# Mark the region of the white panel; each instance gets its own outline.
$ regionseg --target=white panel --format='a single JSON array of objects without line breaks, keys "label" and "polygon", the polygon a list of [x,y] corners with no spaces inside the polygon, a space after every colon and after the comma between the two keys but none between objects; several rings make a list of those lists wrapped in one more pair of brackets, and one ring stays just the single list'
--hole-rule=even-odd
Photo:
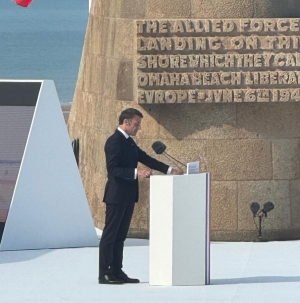
[{"label": "white panel", "polygon": [[150,242],[149,240],[150,246],[149,248],[150,252],[150,270],[149,285],[172,285],[172,273],[173,267],[172,263],[173,229],[173,178],[170,176],[151,176],[150,181]]},{"label": "white panel", "polygon": [[207,190],[208,174],[200,174],[180,176],[152,176],[150,182],[150,285],[204,285],[209,283],[207,277],[209,273],[209,234],[209,216],[209,202]]},{"label": "white panel", "polygon": [[174,177],[174,207],[173,230],[173,285],[205,285],[206,269],[206,182],[206,174],[201,174],[197,175],[179,176]]},{"label": "white panel", "polygon": [[11,250],[93,246],[99,245],[85,194],[69,138],[55,87],[53,81],[48,80],[43,82],[32,123],[13,197],[1,243],[0,250]]}]

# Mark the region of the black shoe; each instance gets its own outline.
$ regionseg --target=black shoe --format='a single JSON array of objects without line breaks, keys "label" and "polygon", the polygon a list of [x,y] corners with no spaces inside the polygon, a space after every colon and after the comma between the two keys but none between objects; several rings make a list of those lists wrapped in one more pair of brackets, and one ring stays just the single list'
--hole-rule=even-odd
[{"label": "black shoe", "polygon": [[125,282],[123,283],[140,283],[139,279],[131,278],[129,278],[122,270],[121,272],[116,275],[115,275],[117,279],[119,279],[123,281]]},{"label": "black shoe", "polygon": [[116,278],[116,277],[111,274],[107,274],[105,275],[100,277],[99,280],[99,284],[111,284],[115,285],[120,284],[124,284],[124,281],[121,279]]}]

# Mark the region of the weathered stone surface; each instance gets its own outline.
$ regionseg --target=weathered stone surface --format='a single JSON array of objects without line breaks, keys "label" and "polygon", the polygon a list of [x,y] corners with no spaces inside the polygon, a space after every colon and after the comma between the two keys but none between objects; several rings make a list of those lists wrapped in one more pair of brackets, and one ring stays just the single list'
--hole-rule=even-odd
[{"label": "weathered stone surface", "polygon": [[144,117],[142,121],[141,129],[138,133],[137,138],[138,143],[140,139],[149,139],[153,140],[154,143],[159,136],[159,130],[160,132],[159,124],[157,123],[161,114],[159,108],[155,107],[147,106],[149,107],[140,107],[140,106],[136,108],[141,111]]},{"label": "weathered stone surface", "polygon": [[105,44],[104,45],[103,41],[105,38],[105,36],[98,33],[102,33],[104,26],[104,17],[100,16],[101,17],[92,16],[94,17],[89,18],[88,28],[86,38],[85,40],[91,53],[95,55],[101,54],[103,53]]},{"label": "weathered stone surface", "polygon": [[101,62],[100,60],[101,65],[98,66],[98,70],[101,79],[99,85],[103,84],[101,95],[107,98],[111,98],[116,99],[116,95],[117,93],[115,87],[112,86],[111,83],[117,83],[118,75],[118,70],[120,63],[118,60],[111,58],[106,57],[102,58],[101,56]]},{"label": "weathered stone surface", "polygon": [[300,139],[284,139],[282,140],[273,140],[273,144],[272,148],[273,152],[273,171],[274,179],[300,179]]},{"label": "weathered stone surface", "polygon": [[[106,137],[107,138],[112,134],[113,134],[118,125],[118,116],[117,107],[118,105],[116,101],[108,98],[104,98],[102,101],[103,110],[102,115],[102,130]],[[101,141],[100,143],[103,147],[106,140],[105,141]]]},{"label": "weathered stone surface", "polygon": [[293,228],[300,228],[300,180],[298,179],[296,180],[290,180],[290,205],[291,219],[291,223]]},{"label": "weathered stone surface", "polygon": [[237,104],[237,134],[238,138],[295,138],[299,137],[300,131],[300,125],[299,121],[300,111],[300,103],[253,104],[250,103],[246,104]]},{"label": "weathered stone surface", "polygon": [[212,173],[213,180],[218,181],[223,181],[252,180],[268,180],[272,179],[272,168],[271,145],[270,141],[264,140],[209,140],[207,147],[208,165],[207,169]]},{"label": "weathered stone surface", "polygon": [[148,216],[149,210],[149,179],[144,180],[142,179],[143,180],[139,180],[140,190],[140,198],[139,202],[135,204],[134,216],[133,217],[130,228],[136,231],[141,231],[146,233],[149,227],[149,220]]},{"label": "weathered stone surface", "polygon": [[237,182],[212,182],[211,189],[212,200],[211,209],[212,219],[211,226],[212,230],[217,231],[228,231],[237,230],[238,206],[238,201],[237,196],[238,192],[237,189]]},{"label": "weathered stone surface", "polygon": [[99,70],[92,67],[97,66],[102,66],[104,60],[101,56],[93,55],[92,54],[86,59],[85,64],[85,71],[83,75],[83,91],[92,93],[96,94],[100,94],[101,91],[102,93],[103,85],[103,81],[101,81],[101,74]]},{"label": "weathered stone surface", "polygon": [[253,0],[243,0],[239,1],[231,0],[213,0],[209,1],[201,0],[191,0],[191,17],[194,18],[249,18],[253,17]]},{"label": "weathered stone surface", "polygon": [[[236,124],[236,107],[232,104],[224,105],[202,104],[204,105],[190,104],[189,106],[175,105],[159,105],[160,115],[160,120],[158,122],[160,126],[160,135],[162,138],[183,140],[196,139],[234,139],[236,136],[235,122]],[[178,119],[182,120],[183,122],[178,128]]]},{"label": "weathered stone surface", "polygon": [[131,61],[121,61],[119,65],[118,71],[117,86],[117,100],[129,101],[133,100],[134,97],[133,92],[133,62]]},{"label": "weathered stone surface", "polygon": [[290,228],[291,226],[290,206],[289,187],[289,181],[253,181],[248,182],[242,181],[244,182],[238,182],[238,198],[239,202],[238,215],[238,230],[252,230],[257,229],[253,220],[253,215],[250,209],[250,204],[253,202],[258,202],[262,207],[266,202],[270,201],[275,204],[275,208],[269,213],[267,218],[263,220],[263,230],[268,229],[273,229],[271,230]]},{"label": "weathered stone surface", "polygon": [[121,0],[122,3],[120,15],[121,18],[127,18],[136,19],[143,18],[145,17],[146,9],[146,0]]},{"label": "weathered stone surface", "polygon": [[189,0],[163,0],[165,1],[157,0],[150,0],[152,1],[147,1],[146,6],[146,13],[145,18],[178,18],[183,17],[181,18],[186,18],[190,17],[191,13],[191,1]]},{"label": "weathered stone surface", "polygon": [[[129,19],[117,19],[116,22],[116,29],[114,47],[114,56],[117,58],[121,58],[124,60],[128,60],[133,61],[134,55],[133,57],[134,41],[134,23]],[[133,75],[129,77],[133,78]]]},{"label": "weathered stone surface", "polygon": [[103,47],[102,56],[106,57],[115,58],[114,53],[115,47],[115,43],[116,27],[117,19],[113,18],[105,17],[103,19],[103,26],[100,31],[99,34],[101,34],[103,40],[102,43]]},{"label": "weathered stone surface", "polygon": [[119,0],[101,1],[103,0],[97,1],[97,0],[92,2],[91,12],[91,15],[101,16],[112,17],[117,17],[119,12],[120,12],[120,4],[121,4]]},{"label": "weathered stone surface", "polygon": [[289,0],[284,1],[278,0],[254,0],[254,9],[255,13],[254,17],[259,18],[272,18],[277,17],[284,18],[299,17],[300,4],[299,1]]}]

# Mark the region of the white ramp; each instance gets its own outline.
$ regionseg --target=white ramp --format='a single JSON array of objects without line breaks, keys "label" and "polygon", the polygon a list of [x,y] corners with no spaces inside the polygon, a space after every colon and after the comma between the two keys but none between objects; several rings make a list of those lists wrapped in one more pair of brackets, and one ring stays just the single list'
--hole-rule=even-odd
[{"label": "white ramp", "polygon": [[99,245],[88,204],[67,131],[56,90],[52,80],[41,81],[41,87],[35,109],[27,141],[13,195],[0,246],[0,250],[12,250],[58,248],[94,246]]}]

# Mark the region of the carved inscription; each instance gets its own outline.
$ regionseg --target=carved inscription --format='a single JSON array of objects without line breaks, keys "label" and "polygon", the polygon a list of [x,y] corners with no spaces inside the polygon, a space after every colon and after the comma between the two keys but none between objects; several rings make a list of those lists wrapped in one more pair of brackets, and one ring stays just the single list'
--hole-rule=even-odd
[{"label": "carved inscription", "polygon": [[136,79],[139,103],[169,103],[226,102],[273,102],[300,101],[300,18],[285,19],[227,19],[201,20],[136,20],[136,26],[137,36]]}]

